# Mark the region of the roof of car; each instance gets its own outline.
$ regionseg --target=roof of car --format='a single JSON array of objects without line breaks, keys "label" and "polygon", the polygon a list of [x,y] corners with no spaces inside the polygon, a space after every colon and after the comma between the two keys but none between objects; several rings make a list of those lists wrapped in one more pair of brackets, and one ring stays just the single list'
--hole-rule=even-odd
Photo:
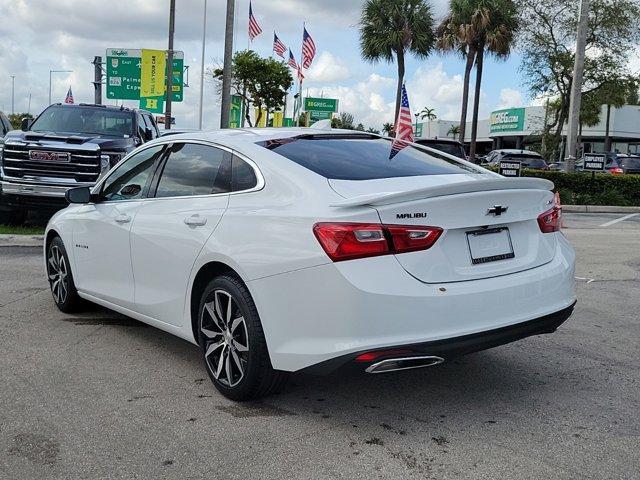
[{"label": "roof of car", "polygon": [[49,106],[60,106],[66,108],[88,108],[86,107],[95,108],[103,108],[111,110],[115,110],[131,112],[141,112],[150,113],[144,110],[137,108],[132,108],[123,106],[107,105],[92,104],[86,103],[72,104],[60,103],[56,103]]},{"label": "roof of car", "polygon": [[495,150],[492,152],[496,152],[508,154],[526,154],[540,156],[538,152],[521,149],[497,149],[499,150]]}]

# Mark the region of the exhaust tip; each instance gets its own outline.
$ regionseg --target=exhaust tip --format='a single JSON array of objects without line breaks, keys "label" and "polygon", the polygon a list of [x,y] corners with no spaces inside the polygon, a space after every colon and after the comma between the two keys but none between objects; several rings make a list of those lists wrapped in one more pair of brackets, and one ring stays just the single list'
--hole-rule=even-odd
[{"label": "exhaust tip", "polygon": [[375,363],[366,368],[364,372],[374,374],[383,373],[428,367],[437,365],[445,362],[444,358],[436,356],[410,356],[412,357],[391,358],[385,359]]}]

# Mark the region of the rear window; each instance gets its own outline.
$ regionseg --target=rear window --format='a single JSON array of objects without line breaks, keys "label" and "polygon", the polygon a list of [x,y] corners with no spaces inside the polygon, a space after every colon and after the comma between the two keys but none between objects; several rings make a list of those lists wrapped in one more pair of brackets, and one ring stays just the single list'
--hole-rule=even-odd
[{"label": "rear window", "polygon": [[390,139],[361,136],[314,135],[261,142],[261,145],[318,174],[330,179],[347,180],[365,180],[385,178],[448,174],[481,173],[480,171],[443,156],[427,152],[419,147],[408,145],[398,151],[392,149],[394,142]]},{"label": "rear window", "polygon": [[543,167],[547,165],[543,158],[531,155],[512,154],[514,155],[505,155],[502,160],[514,161],[518,161],[527,166],[534,167]]},{"label": "rear window", "polygon": [[465,159],[466,156],[463,147],[459,145],[454,143],[436,142],[417,142],[424,145],[460,158]]},{"label": "rear window", "polygon": [[640,158],[625,158],[619,161],[620,165],[622,168],[633,169],[640,169]]}]

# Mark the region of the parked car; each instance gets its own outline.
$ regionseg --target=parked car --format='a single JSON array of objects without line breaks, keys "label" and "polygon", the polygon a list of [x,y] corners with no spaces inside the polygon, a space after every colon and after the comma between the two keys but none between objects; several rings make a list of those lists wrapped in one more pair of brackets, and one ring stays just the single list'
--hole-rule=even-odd
[{"label": "parked car", "polygon": [[145,111],[120,107],[83,104],[75,105],[55,104],[44,110],[35,120],[23,119],[22,129],[9,132],[6,136],[0,167],[2,202],[5,214],[12,223],[22,223],[28,211],[38,209],[55,210],[66,206],[65,194],[68,189],[79,186],[90,187],[126,154],[138,146],[159,136],[159,132],[153,116]]},{"label": "parked car", "polygon": [[455,140],[445,139],[438,139],[418,138],[414,142],[449,154],[462,159],[467,160],[467,155],[464,146],[461,142]]},{"label": "parked car", "polygon": [[531,178],[508,179],[468,163],[433,155],[414,145],[395,151],[392,139],[365,133],[305,128],[274,128],[193,133],[160,138],[132,152],[94,187],[79,187],[66,192],[71,205],[51,218],[45,233],[46,266],[54,302],[63,313],[78,309],[82,298],[108,307],[197,344],[209,375],[220,392],[238,401],[267,395],[282,386],[289,371],[329,372],[343,365],[377,373],[431,366],[473,352],[537,334],[554,332],[571,314],[574,304],[574,251],[560,230],[560,209],[554,203],[551,181]]},{"label": "parked car", "polygon": [[536,152],[518,149],[501,149],[492,151],[484,158],[484,164],[495,166],[499,165],[500,162],[507,160],[520,162],[523,168],[527,168],[544,170],[548,170],[549,167],[544,159],[540,154]]},{"label": "parked car", "polygon": [[[635,174],[640,173],[640,157],[638,156],[610,152],[605,154],[606,155],[605,168],[604,173],[608,173],[616,175],[623,174]],[[550,169],[554,170],[565,171],[565,161],[549,164]],[[581,158],[576,161],[575,168],[576,172],[584,172],[584,160]]]}]

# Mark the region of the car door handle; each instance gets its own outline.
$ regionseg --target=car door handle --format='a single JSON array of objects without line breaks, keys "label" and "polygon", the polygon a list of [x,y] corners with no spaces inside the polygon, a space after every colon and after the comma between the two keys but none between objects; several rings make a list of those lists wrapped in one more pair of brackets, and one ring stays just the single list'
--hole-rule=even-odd
[{"label": "car door handle", "polygon": [[121,224],[128,223],[132,220],[131,216],[130,216],[126,214],[121,214],[117,216],[114,219],[115,222]]},{"label": "car door handle", "polygon": [[207,217],[201,217],[200,215],[196,214],[195,214],[184,219],[184,223],[189,226],[202,226],[206,225],[207,221]]}]

